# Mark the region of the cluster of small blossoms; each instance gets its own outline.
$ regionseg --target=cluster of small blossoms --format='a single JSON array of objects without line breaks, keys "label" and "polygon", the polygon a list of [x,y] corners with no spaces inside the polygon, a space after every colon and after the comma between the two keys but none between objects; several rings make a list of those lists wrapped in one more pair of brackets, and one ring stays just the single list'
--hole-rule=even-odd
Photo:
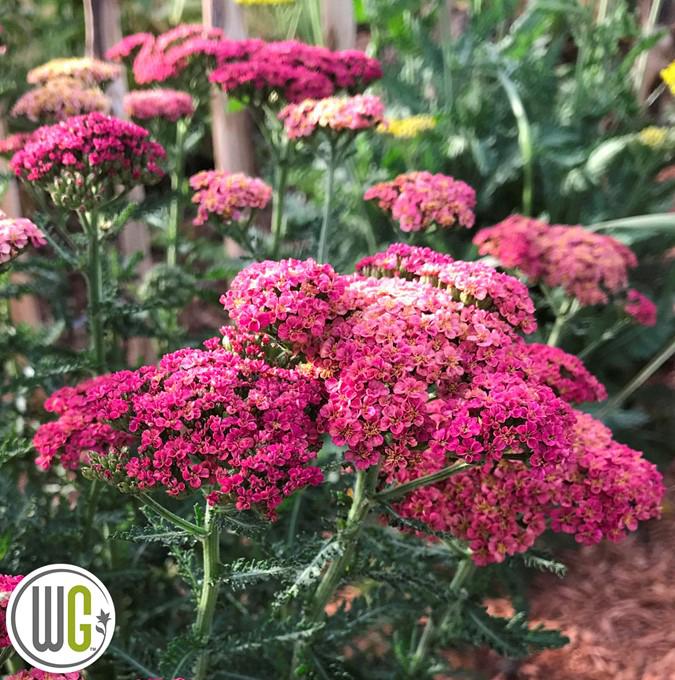
[{"label": "cluster of small blossoms", "polygon": [[625,313],[641,325],[649,327],[654,326],[657,321],[657,308],[654,302],[645,295],[634,289],[629,289],[626,296],[626,300],[623,308]]},{"label": "cluster of small blossoms", "polygon": [[0,266],[17,257],[30,243],[34,247],[40,247],[46,244],[46,240],[44,235],[34,223],[25,218],[10,218],[4,212],[0,211]]},{"label": "cluster of small blossoms", "polygon": [[503,561],[507,556],[526,551],[547,528],[573,535],[579,543],[594,544],[605,538],[620,540],[628,531],[635,530],[638,522],[659,516],[659,505],[664,492],[662,479],[655,466],[647,461],[637,452],[612,440],[611,433],[603,424],[586,414],[576,412],[570,457],[544,470],[544,474],[536,474],[522,461],[505,459],[494,465],[474,468],[433,486],[423,487],[410,494],[397,508],[402,515],[422,521],[437,531],[446,531],[467,542],[472,551],[472,559],[480,565]]},{"label": "cluster of small blossoms", "polygon": [[222,349],[204,350],[186,349],[164,356],[158,365],[105,376],[82,386],[58,391],[47,401],[47,408],[61,415],[58,420],[40,427],[33,442],[40,455],[39,464],[44,468],[58,459],[64,466],[77,467],[94,448],[100,453],[90,459],[92,471],[116,484],[123,475],[126,485],[141,490],[163,488],[170,496],[201,488],[212,503],[233,501],[241,511],[258,505],[271,515],[282,500],[299,488],[322,481],[320,469],[306,464],[315,458],[321,442],[315,422],[322,396],[321,383],[298,371],[271,367],[261,360],[245,359]]},{"label": "cluster of small blossoms", "polygon": [[35,131],[28,142],[11,160],[10,167],[19,178],[47,191],[56,204],[73,209],[90,208],[114,196],[121,186],[125,191],[140,183],[153,183],[164,175],[159,163],[165,156],[164,147],[148,139],[148,131],[132,123],[97,113],[74,117],[55,125],[42,127]]},{"label": "cluster of small blossoms", "polygon": [[219,57],[220,64],[210,75],[211,82],[220,85],[225,92],[252,105],[268,105],[279,106],[288,103],[299,103],[306,99],[321,99],[329,97],[342,90],[352,94],[362,91],[371,82],[382,77],[380,62],[356,50],[332,51],[324,47],[309,45],[295,41],[260,42],[256,45],[249,43],[246,53],[238,55],[235,50],[221,50]]},{"label": "cluster of small blossoms", "polygon": [[0,648],[8,647],[11,643],[7,632],[6,623],[6,611],[10,596],[13,590],[23,578],[23,576],[15,576],[0,574]]},{"label": "cluster of small blossoms", "polygon": [[390,135],[395,138],[400,139],[410,139],[418,137],[422,133],[435,129],[437,122],[436,117],[429,115],[417,115],[399,119],[388,119],[378,128],[378,132]]},{"label": "cluster of small blossoms", "polygon": [[661,149],[669,142],[669,129],[667,128],[654,126],[648,126],[640,131],[637,136],[638,141],[645,146],[655,149]]},{"label": "cluster of small blossoms", "polygon": [[405,232],[413,232],[425,230],[434,225],[447,228],[457,224],[469,228],[473,226],[475,219],[474,210],[476,203],[475,191],[466,183],[441,174],[432,174],[425,171],[405,173],[390,181],[377,184],[366,191],[364,195],[364,200],[377,200],[380,207],[391,214],[393,219],[398,222],[401,230]]},{"label": "cluster of small blossoms", "polygon": [[160,118],[175,122],[180,118],[189,117],[194,113],[195,107],[193,98],[186,92],[169,89],[159,89],[137,90],[125,95],[123,104],[126,114],[130,117],[142,120]]},{"label": "cluster of small blossoms", "polygon": [[58,122],[74,116],[96,111],[106,113],[110,110],[110,100],[97,86],[91,87],[84,85],[78,80],[73,78],[64,77],[48,81],[43,85],[28,91],[17,101],[11,111],[12,116],[24,116],[35,122]]},{"label": "cluster of small blossoms", "polygon": [[31,136],[31,133],[14,133],[1,140],[0,138],[0,156],[9,157],[13,156],[17,151],[21,150]]},{"label": "cluster of small blossoms", "polygon": [[362,259],[356,266],[356,272],[375,277],[399,277],[416,280],[447,290],[454,300],[495,311],[510,324],[521,328],[526,334],[536,330],[535,309],[526,286],[513,277],[498,272],[493,268],[478,262],[457,261],[451,257],[426,248],[397,243],[392,245],[385,251]]},{"label": "cluster of small blossoms", "polygon": [[663,81],[668,87],[673,95],[675,92],[675,61],[673,61],[665,68],[660,71],[660,75]]},{"label": "cluster of small blossoms", "polygon": [[113,81],[121,75],[121,69],[118,65],[87,57],[80,58],[57,58],[31,70],[26,77],[29,84],[44,84],[50,81],[63,78],[72,78],[85,85],[101,85]]},{"label": "cluster of small blossoms", "polygon": [[[453,299],[447,290],[400,278],[340,277],[327,265],[293,262],[255,264],[253,276],[248,269],[239,274],[223,301],[236,325],[247,333],[266,332],[294,353],[302,354],[325,379],[329,399],[321,411],[322,424],[337,445],[347,447],[346,458],[362,469],[381,462],[387,479],[404,479],[426,459],[442,463],[458,457],[468,461],[497,460],[507,453],[525,454],[534,467],[563,457],[571,418],[569,407],[544,384],[527,382],[514,372],[507,354],[499,363],[499,349],[523,342],[512,327],[493,312]],[[324,285],[316,289],[319,274]]]},{"label": "cluster of small blossoms", "polygon": [[334,135],[347,131],[356,131],[375,128],[383,121],[384,107],[379,97],[372,95],[356,95],[351,97],[330,97],[318,100],[310,99],[305,100],[298,104],[288,104],[279,114],[279,119],[283,121],[287,136],[291,139],[311,136],[318,130]]},{"label": "cluster of small blossoms", "polygon": [[550,225],[542,221],[514,215],[496,225],[479,231],[474,238],[480,254],[494,256],[504,267],[520,269],[532,283],[540,282],[550,287],[561,287],[583,305],[592,305],[609,302],[609,294],[616,294],[626,289],[628,278],[628,269],[636,266],[637,260],[632,250],[612,237],[591,232],[580,226]]},{"label": "cluster of small blossoms", "polygon": [[216,56],[220,51],[225,40],[224,33],[221,29],[195,24],[182,24],[156,37],[148,33],[138,33],[127,36],[107,52],[106,57],[115,62],[125,60],[135,53],[133,61],[133,76],[137,84],[144,84],[173,82],[181,89],[193,91],[200,83],[206,84],[205,71],[216,64]]},{"label": "cluster of small blossoms", "polygon": [[191,201],[198,205],[198,212],[194,222],[195,226],[203,224],[212,216],[216,217],[226,222],[238,221],[246,213],[256,209],[264,209],[270,201],[272,194],[272,189],[262,179],[250,177],[242,173],[229,173],[225,171],[212,170],[199,172],[190,178],[190,186],[195,192]]},{"label": "cluster of small blossoms", "polygon": [[28,669],[23,669],[17,673],[5,676],[5,680],[80,680],[81,677],[79,672],[63,673],[53,673],[34,668],[30,668]]}]

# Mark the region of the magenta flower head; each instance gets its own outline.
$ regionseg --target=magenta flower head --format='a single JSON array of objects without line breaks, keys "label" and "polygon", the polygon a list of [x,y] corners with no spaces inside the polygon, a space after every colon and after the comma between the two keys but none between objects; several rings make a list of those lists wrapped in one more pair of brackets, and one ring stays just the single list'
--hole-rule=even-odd
[{"label": "magenta flower head", "polygon": [[54,673],[35,668],[28,668],[11,675],[5,676],[5,680],[80,680],[81,677],[79,672],[61,673]]},{"label": "magenta flower head", "polygon": [[194,222],[195,226],[203,224],[211,217],[226,222],[238,221],[255,210],[265,208],[272,197],[272,189],[262,179],[250,177],[242,173],[229,173],[225,171],[213,170],[200,172],[190,177],[190,186],[195,192],[191,201],[198,205],[198,212]]},{"label": "magenta flower head", "polygon": [[592,305],[609,302],[609,295],[615,295],[627,289],[628,270],[636,266],[638,260],[632,250],[612,237],[588,231],[580,226],[550,225],[542,221],[514,215],[492,227],[480,230],[473,239],[481,254],[494,256],[504,267],[520,269],[532,283],[542,283],[550,287],[560,287],[583,305]]},{"label": "magenta flower head", "polygon": [[379,207],[390,213],[403,232],[412,232],[426,230],[433,226],[447,228],[457,225],[471,228],[475,221],[474,209],[476,204],[475,191],[467,184],[448,176],[426,172],[410,172],[399,176],[393,180],[377,184],[366,191],[364,195],[364,200],[377,200]]},{"label": "magenta flower head", "polygon": [[0,156],[11,158],[17,151],[21,150],[31,136],[31,133],[14,133],[0,140]]},{"label": "magenta flower head", "polygon": [[44,468],[58,460],[71,469],[85,462],[95,474],[125,490],[161,489],[173,496],[200,489],[211,503],[231,503],[241,510],[259,506],[273,517],[276,506],[296,489],[322,482],[321,469],[310,465],[322,443],[314,417],[323,397],[320,382],[299,371],[271,367],[261,360],[243,358],[222,349],[204,350],[186,349],[164,356],[158,365],[96,378],[77,388],[65,387],[50,397],[45,408],[60,415],[56,421],[41,426],[33,441],[40,456],[37,463]]},{"label": "magenta flower head", "polygon": [[655,325],[657,321],[657,308],[653,301],[635,289],[628,289],[623,309],[623,311],[637,323],[644,326],[650,327]]},{"label": "magenta flower head", "polygon": [[334,137],[345,132],[356,132],[377,127],[384,120],[384,106],[379,97],[372,95],[356,95],[351,97],[331,97],[319,100],[308,99],[298,104],[288,104],[279,114],[279,119],[283,121],[287,136],[291,139],[313,136],[318,130]]},{"label": "magenta flower head", "polygon": [[28,219],[22,218],[15,219],[9,217],[0,210],[0,267],[16,257],[29,245],[38,248],[46,244],[46,240],[44,235],[36,225]]},{"label": "magenta flower head", "polygon": [[23,578],[23,576],[15,576],[0,574],[0,648],[5,648],[11,645],[6,626],[6,611],[10,596],[13,590]]},{"label": "magenta flower head", "polygon": [[126,114],[130,117],[140,120],[157,119],[157,118],[175,122],[180,118],[186,118],[194,114],[195,106],[193,98],[186,92],[161,88],[148,90],[135,90],[125,95],[123,104]]},{"label": "magenta flower head", "polygon": [[56,204],[69,209],[90,209],[112,199],[121,191],[127,191],[137,184],[150,184],[159,180],[164,174],[160,164],[165,155],[163,147],[149,139],[149,131],[132,123],[97,113],[71,118],[56,125],[42,127],[35,131],[26,145],[11,160],[10,167],[21,180],[40,189],[47,191]]}]

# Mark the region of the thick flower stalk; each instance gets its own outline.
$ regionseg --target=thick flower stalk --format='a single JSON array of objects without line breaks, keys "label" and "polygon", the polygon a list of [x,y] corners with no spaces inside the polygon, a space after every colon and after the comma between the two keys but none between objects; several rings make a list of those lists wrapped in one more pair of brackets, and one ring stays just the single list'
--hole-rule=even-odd
[{"label": "thick flower stalk", "polygon": [[588,231],[580,226],[550,225],[542,221],[514,215],[496,225],[479,231],[473,239],[481,255],[490,255],[496,258],[503,267],[520,269],[531,283],[541,283],[551,288],[560,287],[572,298],[582,305],[607,304],[612,296],[622,292],[628,287],[628,270],[636,266],[638,260],[632,250],[612,237]]},{"label": "thick flower stalk", "polygon": [[447,228],[455,226],[472,227],[475,220],[474,210],[476,203],[475,191],[467,184],[448,176],[426,172],[409,172],[397,177],[392,181],[376,184],[365,192],[364,199],[377,201],[380,208],[391,214],[394,221],[398,222],[400,229],[405,232],[415,232],[429,229],[433,226]]},{"label": "thick flower stalk", "polygon": [[61,58],[53,59],[29,71],[27,77],[28,84],[44,84],[53,80],[65,78],[74,79],[83,84],[91,86],[98,85],[104,85],[118,78],[121,74],[121,69],[118,65],[87,57],[80,58]]},{"label": "thick flower stalk", "polygon": [[189,93],[176,90],[158,88],[147,90],[138,90],[132,91],[125,95],[123,105],[128,116],[142,121],[156,119],[162,119],[174,123],[180,119],[189,117],[195,112],[195,102]]},{"label": "thick flower stalk", "polygon": [[154,183],[164,175],[160,163],[165,156],[165,151],[160,145],[150,140],[148,131],[132,123],[97,113],[92,113],[68,119],[55,125],[42,127],[35,131],[22,149],[13,156],[10,167],[22,181],[47,191],[56,205],[75,210],[93,210],[140,183]]},{"label": "thick flower stalk", "polygon": [[23,578],[21,575],[15,576],[0,574],[0,648],[5,648],[11,645],[6,626],[6,611],[10,596],[13,590]]},{"label": "thick flower stalk", "polygon": [[86,86],[74,78],[65,77],[47,81],[45,84],[28,91],[16,102],[11,111],[12,116],[24,116],[33,122],[50,123],[60,122],[70,117],[93,112],[109,113],[111,105],[109,98],[96,86]]},{"label": "thick flower stalk", "polygon": [[30,245],[36,248],[44,246],[47,242],[44,235],[34,223],[25,218],[10,218],[0,210],[0,267],[18,256],[24,249]]},{"label": "thick flower stalk", "polygon": [[318,242],[317,260],[325,263],[327,256],[329,227],[335,183],[335,172],[337,166],[348,152],[356,133],[375,128],[382,123],[384,112],[384,106],[379,97],[371,95],[356,95],[351,97],[334,97],[318,100],[308,99],[298,104],[288,104],[279,114],[279,119],[283,121],[287,137],[294,140],[322,137],[327,141],[328,149],[326,161],[327,166],[323,216]]}]

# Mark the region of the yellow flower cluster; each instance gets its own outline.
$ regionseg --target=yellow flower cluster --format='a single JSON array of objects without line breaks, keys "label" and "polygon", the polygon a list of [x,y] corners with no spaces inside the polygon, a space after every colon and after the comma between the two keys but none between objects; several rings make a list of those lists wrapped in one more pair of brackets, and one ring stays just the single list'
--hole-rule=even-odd
[{"label": "yellow flower cluster", "polygon": [[653,149],[663,148],[669,141],[669,129],[655,126],[649,126],[640,131],[637,136],[640,143]]},{"label": "yellow flower cluster", "polygon": [[389,119],[377,129],[379,133],[388,134],[396,138],[403,139],[411,139],[426,131],[434,129],[437,123],[436,119],[430,115],[417,115],[399,119]]},{"label": "yellow flower cluster", "polygon": [[249,6],[260,5],[283,5],[294,4],[296,0],[235,0],[236,4]]},{"label": "yellow flower cluster", "polygon": [[73,78],[84,84],[93,85],[107,83],[118,77],[121,73],[121,66],[88,57],[80,58],[57,58],[50,61],[29,71],[27,78],[29,84],[43,84],[58,78]]},{"label": "yellow flower cluster", "polygon": [[13,116],[24,116],[34,122],[47,123],[58,122],[70,117],[96,111],[106,113],[110,110],[110,101],[98,87],[87,87],[74,78],[57,78],[27,92],[16,102],[11,112]]},{"label": "yellow flower cluster", "polygon": [[660,71],[660,75],[663,81],[670,89],[671,93],[675,94],[675,61],[672,61],[667,67]]}]

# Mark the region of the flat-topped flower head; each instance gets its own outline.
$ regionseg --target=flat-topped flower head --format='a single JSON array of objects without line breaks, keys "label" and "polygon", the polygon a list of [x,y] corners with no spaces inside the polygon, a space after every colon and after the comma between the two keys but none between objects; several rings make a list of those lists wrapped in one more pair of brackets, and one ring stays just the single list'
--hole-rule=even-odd
[{"label": "flat-topped flower head", "polygon": [[13,259],[23,252],[24,249],[30,245],[34,247],[38,248],[46,244],[45,236],[35,224],[26,218],[10,218],[4,212],[0,211],[0,267]]},{"label": "flat-topped flower head", "polygon": [[417,137],[424,133],[435,129],[437,125],[437,121],[435,117],[430,115],[417,115],[399,119],[387,118],[378,129],[378,132],[389,135],[397,139],[412,139]]},{"label": "flat-topped flower head", "polygon": [[121,67],[115,64],[88,57],[79,58],[61,58],[53,59],[29,71],[27,77],[28,84],[44,84],[49,81],[61,78],[72,78],[86,85],[103,85],[121,76]]},{"label": "flat-topped flower head", "polygon": [[11,111],[12,116],[24,116],[33,122],[52,123],[62,121],[73,116],[94,112],[106,113],[110,110],[111,102],[98,86],[90,86],[84,85],[75,78],[64,77],[47,81],[45,84],[28,91],[17,101]]},{"label": "flat-topped flower head", "polygon": [[334,52],[326,48],[293,41],[255,43],[240,41],[245,49],[236,50],[238,43],[234,43],[221,50],[219,56],[220,65],[210,74],[210,81],[217,84],[227,93],[253,106],[265,105],[280,108],[287,103],[299,103],[306,99],[320,99],[332,96],[339,91],[355,94],[363,90],[371,82],[381,77],[382,73],[379,62],[356,50]]},{"label": "flat-topped flower head", "polygon": [[141,120],[155,119],[159,118],[174,122],[181,118],[189,117],[194,113],[195,104],[191,95],[185,92],[169,89],[158,88],[147,90],[135,90],[125,95],[123,104],[126,113],[129,117]]},{"label": "flat-topped flower head", "polygon": [[356,271],[375,277],[400,277],[419,281],[447,290],[455,301],[495,311],[509,323],[527,333],[536,331],[535,308],[526,286],[515,278],[499,272],[489,266],[479,262],[458,261],[447,255],[436,252],[429,248],[411,246],[399,243],[391,245],[386,251],[365,258],[356,264]]},{"label": "flat-topped flower head", "polygon": [[5,680],[80,680],[81,677],[79,672],[63,673],[54,673],[35,668],[22,669],[17,673],[5,676]]},{"label": "flat-topped flower head", "polygon": [[158,365],[101,377],[76,388],[63,388],[47,400],[46,408],[59,414],[60,418],[39,428],[34,441],[42,468],[57,461],[72,468],[88,460],[90,468],[101,477],[129,489],[144,490],[158,488],[173,496],[200,489],[211,503],[233,503],[240,510],[258,506],[271,515],[282,500],[299,488],[322,481],[321,471],[310,464],[322,444],[314,418],[323,396],[319,382],[298,371],[271,367],[261,360],[245,359],[222,349],[206,350],[186,349],[164,356]]},{"label": "flat-topped flower head", "polygon": [[475,221],[474,209],[476,204],[476,193],[468,184],[445,175],[426,172],[410,172],[399,176],[391,181],[376,184],[365,192],[364,200],[377,200],[379,207],[390,213],[403,232],[423,231],[433,226],[447,228],[454,226],[472,227]]},{"label": "flat-topped flower head", "polygon": [[164,174],[159,162],[166,156],[162,146],[150,140],[148,131],[132,123],[96,113],[86,115],[72,118],[55,125],[42,127],[35,131],[26,145],[11,160],[10,167],[20,179],[48,192],[55,204],[72,209],[90,209],[139,184],[150,184],[160,179]]},{"label": "flat-topped flower head", "polygon": [[13,590],[24,577],[20,575],[16,576],[0,574],[0,648],[5,648],[10,646],[11,642],[8,635],[6,625],[6,611],[10,596]]},{"label": "flat-topped flower head", "polygon": [[195,192],[192,198],[192,202],[198,205],[198,212],[194,222],[196,226],[204,223],[211,217],[226,222],[238,221],[255,210],[263,209],[267,206],[272,196],[272,188],[261,179],[250,177],[242,173],[233,173],[217,170],[199,172],[190,178],[190,186]]},{"label": "flat-topped flower head", "polygon": [[30,137],[31,133],[14,133],[0,140],[0,156],[2,156],[11,158],[17,151],[21,150]]},{"label": "flat-topped flower head", "polygon": [[675,94],[675,61],[672,61],[668,66],[660,71],[660,75],[663,81],[669,89],[672,94]]},{"label": "flat-topped flower head", "polygon": [[321,131],[333,137],[344,132],[356,132],[377,127],[383,121],[384,107],[379,97],[372,95],[356,95],[351,97],[333,97],[317,100],[309,99],[297,104],[289,104],[279,114],[279,119],[283,121],[287,136],[292,139],[307,137],[314,135],[317,131]]},{"label": "flat-topped flower head", "polygon": [[634,289],[628,289],[626,296],[626,300],[623,307],[624,312],[637,323],[644,326],[650,327],[655,325],[657,321],[657,308],[654,302],[645,295]]},{"label": "flat-topped flower head", "polygon": [[536,475],[521,461],[504,459],[492,467],[475,468],[435,485],[421,488],[408,496],[397,508],[401,514],[425,523],[435,531],[446,531],[466,542],[472,551],[472,558],[479,565],[502,562],[507,556],[526,551],[546,529],[572,534],[579,543],[594,544],[605,538],[616,541],[637,528],[638,522],[659,516],[664,489],[662,478],[654,465],[643,459],[639,453],[613,440],[608,429],[589,415],[576,412],[570,458],[548,468],[544,475]]},{"label": "flat-topped flower head", "polygon": [[628,279],[628,270],[636,266],[637,258],[630,248],[610,236],[591,232],[580,226],[550,225],[542,221],[514,215],[494,226],[480,230],[474,238],[480,254],[494,256],[503,267],[520,269],[532,283],[542,283],[550,287],[560,287],[583,305],[592,305],[609,302],[609,296],[626,290]]}]

